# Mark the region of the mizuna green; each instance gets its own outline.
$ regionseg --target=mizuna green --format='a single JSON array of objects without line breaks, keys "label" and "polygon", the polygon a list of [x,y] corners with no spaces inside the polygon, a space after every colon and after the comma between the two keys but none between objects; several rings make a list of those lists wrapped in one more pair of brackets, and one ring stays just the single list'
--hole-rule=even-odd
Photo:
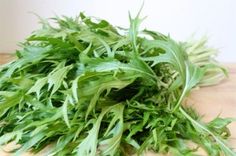
[{"label": "mizuna green", "polygon": [[[88,17],[81,13],[77,18],[57,17],[48,20],[41,19],[42,28],[32,33],[16,52],[17,59],[0,67],[0,146],[13,141],[21,145],[18,149],[13,150],[14,155],[22,155],[25,151],[39,152],[50,144],[50,148],[45,155],[55,155],[62,156],[67,155],[90,156],[100,155],[107,156],[129,155],[134,153],[141,155],[148,150],[164,154],[169,153],[175,156],[189,156],[196,155],[197,148],[202,148],[211,156],[225,155],[230,156],[236,156],[235,152],[227,145],[226,140],[230,135],[229,131],[226,126],[234,120],[230,118],[225,119],[218,117],[208,123],[204,123],[199,115],[192,109],[183,104],[185,99],[192,89],[197,87],[217,84],[225,77],[226,71],[213,59],[218,51],[206,45],[207,39],[193,40],[182,42],[177,42],[170,37],[151,30],[140,30],[139,26],[142,20],[138,14],[134,19],[129,15],[130,29],[111,26],[107,21]],[[196,146],[189,146],[190,141]]]}]

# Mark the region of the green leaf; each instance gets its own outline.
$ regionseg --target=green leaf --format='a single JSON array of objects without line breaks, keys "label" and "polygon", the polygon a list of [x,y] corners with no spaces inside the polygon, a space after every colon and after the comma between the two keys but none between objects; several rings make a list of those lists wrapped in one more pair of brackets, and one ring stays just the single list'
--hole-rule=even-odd
[{"label": "green leaf", "polygon": [[35,83],[30,89],[31,90],[28,90],[27,94],[30,94],[35,92],[37,96],[37,99],[41,98],[40,97],[40,92],[43,87],[47,84],[48,80],[48,78],[47,77],[43,77],[45,78],[38,79]]},{"label": "green leaf", "polygon": [[[93,96],[92,95],[86,114],[86,118],[95,106],[100,96],[104,91],[112,89],[121,89],[125,87],[134,81],[134,78],[132,77],[126,77],[126,75],[122,75],[125,76],[119,79],[118,77],[110,77],[112,76],[102,77],[99,82],[95,85],[94,83],[93,85],[95,92]],[[84,88],[85,90],[87,89],[87,91],[91,89],[88,85],[89,88]],[[128,76],[130,76],[129,74]]]},{"label": "green leaf", "polygon": [[28,141],[19,149],[16,151],[14,155],[17,156],[21,155],[31,148],[32,147],[42,139],[44,139],[42,138],[46,135],[45,134],[41,132],[35,135]]},{"label": "green leaf", "polygon": [[179,108],[180,105],[183,99],[188,92],[195,86],[199,83],[202,78],[204,74],[204,70],[196,66],[189,63],[186,63],[186,68],[185,75],[186,73],[185,78],[184,87],[180,97],[176,105],[173,110],[174,111],[178,108]]},{"label": "green leaf", "polygon": [[225,128],[227,125],[236,120],[236,119],[232,118],[215,118],[215,119],[208,123],[208,126],[213,128],[220,129]]},{"label": "green leaf", "polygon": [[184,73],[185,75],[185,57],[186,57],[180,46],[174,41],[172,39],[168,38],[168,40],[154,40],[150,41],[148,40],[144,41],[143,46],[146,47],[147,50],[154,48],[160,48],[164,50],[166,52],[163,54],[161,54],[157,56],[143,58],[143,60],[148,61],[153,61],[153,66],[160,63],[168,63],[172,64],[177,71],[178,71],[181,76],[182,80],[183,79],[185,78]]},{"label": "green leaf", "polygon": [[69,127],[67,128],[71,128],[68,117],[68,108],[69,96],[67,96],[62,106],[62,109],[63,117],[67,126]]},{"label": "green leaf", "polygon": [[215,141],[219,144],[221,150],[227,155],[231,156],[235,156],[236,154],[236,153],[229,148],[221,138],[217,136],[212,132],[204,125],[196,121],[190,116],[181,108],[180,109],[180,110],[187,119],[190,120],[193,125],[196,129],[198,131],[201,133],[203,132],[208,134],[213,137]]},{"label": "green leaf", "polygon": [[23,98],[22,97],[20,93],[21,92],[15,92],[17,93],[13,93],[15,94],[11,96],[5,98],[5,100],[0,102],[0,116],[1,116],[9,109],[15,106],[21,102],[19,101]]},{"label": "green leaf", "polygon": [[111,121],[103,137],[108,139],[101,140],[99,143],[99,150],[101,150],[101,154],[104,155],[115,155],[119,148],[121,142],[123,131],[123,115],[124,105],[120,104],[116,104],[118,105],[113,106],[110,112],[114,114],[114,116]]},{"label": "green leaf", "polygon": [[142,6],[139,11],[135,18],[133,20],[130,14],[129,12],[129,16],[130,25],[129,32],[129,36],[132,43],[133,48],[135,53],[139,52],[138,51],[137,43],[137,39],[139,31],[139,27],[141,23],[145,18],[139,18],[143,5]]},{"label": "green leaf", "polygon": [[18,132],[16,131],[8,133],[7,133],[1,136],[0,139],[0,145],[2,145],[8,143],[8,142],[13,140],[16,136]]},{"label": "green leaf", "polygon": [[[183,101],[195,86],[206,86],[219,83],[227,74],[226,70],[214,60],[217,50],[208,46],[205,38],[198,40],[189,40],[182,42],[175,41],[171,37],[149,29],[140,30],[140,25],[144,18],[140,18],[141,10],[134,18],[129,15],[130,25],[129,29],[113,26],[106,20],[86,16],[82,13],[77,17],[56,16],[50,19],[39,19],[43,27],[33,32],[21,45],[21,49],[16,51],[17,58],[13,61],[0,67],[0,144],[6,144],[12,141],[17,142],[22,147],[12,152],[16,155],[22,155],[29,150],[36,153],[51,144],[51,148],[45,155],[80,155],[84,156],[107,155],[115,156],[122,155],[132,155],[136,153],[141,156],[147,149],[158,153],[178,155],[194,155],[199,146],[210,155],[235,155],[235,151],[228,146],[226,140],[230,135],[228,125],[234,119],[218,117],[209,123],[201,122],[201,116],[191,108],[182,108]],[[196,147],[190,147],[189,142],[195,143]]]},{"label": "green leaf", "polygon": [[15,71],[15,70],[20,68],[25,65],[29,63],[36,63],[42,59],[44,56],[45,58],[45,53],[49,51],[51,48],[50,46],[46,47],[32,46],[27,46],[21,53],[21,54],[23,57],[18,59],[18,60],[12,63],[11,66],[10,65],[8,69],[4,74],[4,75],[0,77],[0,81],[2,81],[6,78],[12,77],[11,76]]},{"label": "green leaf", "polygon": [[52,87],[51,95],[55,93],[60,87],[63,81],[66,77],[67,73],[74,67],[72,65],[68,65],[70,66],[62,67],[62,68],[52,72],[52,73],[49,74],[48,79],[48,89],[49,91]]},{"label": "green leaf", "polygon": [[90,131],[89,129],[88,135],[79,145],[76,151],[77,155],[81,155],[92,156],[96,155],[98,142],[98,135],[100,127],[102,120],[102,119],[104,116],[111,108],[105,108],[105,110],[104,108],[98,118],[94,124],[92,129]]}]

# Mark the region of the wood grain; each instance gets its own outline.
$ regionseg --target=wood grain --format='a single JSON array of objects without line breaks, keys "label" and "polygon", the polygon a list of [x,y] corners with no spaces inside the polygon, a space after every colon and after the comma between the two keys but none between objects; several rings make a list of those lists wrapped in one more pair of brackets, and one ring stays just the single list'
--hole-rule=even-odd
[{"label": "wood grain", "polygon": [[0,64],[3,64],[8,62],[14,58],[14,56],[9,54],[0,54]]},{"label": "wood grain", "polygon": [[[234,64],[225,64],[228,69],[229,73],[229,77],[223,81],[218,85],[208,87],[204,87],[198,90],[193,90],[188,100],[188,104],[193,106],[197,111],[199,114],[205,116],[202,118],[206,121],[208,121],[214,119],[214,117],[218,116],[218,115],[222,117],[231,117],[236,118],[236,63]],[[232,135],[229,141],[229,146],[230,146],[236,149],[236,121],[229,126]],[[13,57],[8,54],[0,54],[0,64],[6,63],[6,62],[10,61]],[[12,148],[15,144],[11,144],[3,148],[5,149],[3,150],[7,151]],[[12,154],[8,154],[5,152],[0,150],[0,156],[9,156]],[[149,152],[145,155],[148,156],[157,156],[157,154]],[[41,153],[37,154],[37,156],[39,156],[44,155],[42,151]],[[23,156],[29,156],[33,154],[27,153]],[[202,151],[200,155],[204,155]]]}]

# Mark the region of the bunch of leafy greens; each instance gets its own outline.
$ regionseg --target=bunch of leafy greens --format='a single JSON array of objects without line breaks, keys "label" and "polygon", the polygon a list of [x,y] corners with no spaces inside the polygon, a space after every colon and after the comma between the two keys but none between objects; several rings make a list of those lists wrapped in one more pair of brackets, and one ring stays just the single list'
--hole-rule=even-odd
[{"label": "bunch of leafy greens", "polygon": [[[213,59],[217,51],[206,46],[206,41],[205,37],[199,41],[176,42],[168,36],[149,30],[139,30],[139,26],[142,20],[138,15],[134,18],[130,17],[130,28],[126,29],[112,26],[107,21],[88,17],[81,13],[77,18],[59,17],[51,19],[57,23],[55,24],[41,18],[42,28],[34,32],[22,45],[22,49],[16,52],[17,59],[0,67],[0,145],[14,141],[22,146],[12,152],[16,155],[20,155],[29,149],[37,153],[51,143],[51,147],[46,155],[67,155],[90,156],[101,155],[105,156],[124,155],[135,153],[140,155],[149,150],[160,153],[170,153],[175,156],[194,155],[198,148],[202,148],[210,155],[215,156],[219,155],[236,156],[235,152],[227,146],[225,141],[230,135],[226,126],[233,120],[229,118],[223,119],[218,117],[209,123],[202,122],[199,116],[191,109],[181,104],[193,87],[217,84],[225,76],[225,70]],[[196,147],[189,146],[189,142],[195,143]]]}]

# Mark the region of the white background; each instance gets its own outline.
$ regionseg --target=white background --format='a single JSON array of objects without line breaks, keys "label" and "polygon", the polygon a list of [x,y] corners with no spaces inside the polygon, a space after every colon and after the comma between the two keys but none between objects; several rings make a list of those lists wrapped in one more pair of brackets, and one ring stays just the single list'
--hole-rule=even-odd
[{"label": "white background", "polygon": [[[236,0],[146,0],[142,13],[143,16],[148,16],[148,18],[144,21],[143,26],[144,27],[158,31],[167,34],[169,33],[174,39],[181,40],[185,40],[194,33],[197,37],[205,35],[209,36],[210,40],[209,45],[219,48],[221,52],[218,59],[223,62],[236,62]],[[124,27],[128,27],[128,10],[134,15],[139,9],[142,3],[142,0],[0,0],[0,52],[4,53],[9,52],[13,52],[17,47],[17,43],[24,40],[25,37],[30,34],[30,32],[39,27],[37,17],[29,12],[34,12],[43,17],[51,17],[55,15],[64,15],[75,16],[79,14],[79,12],[83,11],[88,15],[103,18],[111,22],[112,24]]]}]

